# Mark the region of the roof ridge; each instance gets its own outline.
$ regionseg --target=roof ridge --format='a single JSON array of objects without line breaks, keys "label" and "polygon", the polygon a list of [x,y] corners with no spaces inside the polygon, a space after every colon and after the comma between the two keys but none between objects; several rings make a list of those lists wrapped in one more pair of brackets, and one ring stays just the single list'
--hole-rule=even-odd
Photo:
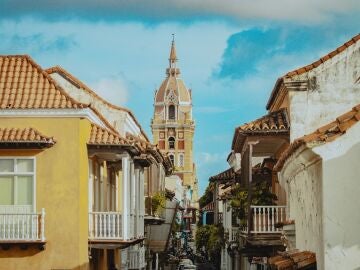
[{"label": "roof ridge", "polygon": [[338,47],[334,50],[310,64],[303,66],[292,71],[286,73],[283,77],[290,78],[296,75],[299,75],[311,70],[326,62],[327,61],[340,53],[346,49],[354,44],[356,44],[360,39],[360,33],[353,37],[342,45]]},{"label": "roof ridge", "polygon": [[285,75],[281,76],[277,79],[268,99],[266,106],[266,109],[270,109],[270,108],[279,92],[279,88],[282,84],[283,83],[285,78],[292,78],[293,76],[302,74],[315,68],[319,66],[335,56],[354,44],[356,44],[360,39],[360,33],[359,33],[337,48],[326,55],[313,62],[310,64],[303,66],[291,71],[286,73]]},{"label": "roof ridge", "polygon": [[58,65],[45,69],[46,74],[51,74],[57,72],[61,73],[66,77],[76,84],[81,88],[85,90],[91,95],[107,105],[112,108],[118,110],[126,112],[130,114],[130,115],[138,126],[139,126],[141,131],[145,138],[146,138],[148,142],[149,140],[145,132],[136,118],[132,111],[124,107],[119,106],[111,103],[97,94],[97,93],[84,83],[69,72],[62,67]]},{"label": "roof ridge", "polygon": [[328,123],[318,128],[314,131],[308,134],[306,134],[294,140],[281,155],[278,161],[274,166],[274,170],[280,171],[288,158],[302,145],[310,143],[314,146],[325,143],[330,142],[336,139],[347,132],[354,124],[360,121],[360,103],[350,110],[345,113],[338,116],[335,120]]},{"label": "roof ridge", "polygon": [[[115,136],[113,137],[118,137],[119,139],[125,141],[123,142],[129,143],[130,146],[131,144],[128,140],[128,139],[124,137],[117,132],[115,132],[107,128],[102,127],[99,125],[93,122],[91,122],[91,130],[93,130],[93,128],[99,129],[100,130],[104,132],[106,132],[110,135]],[[91,136],[90,137],[89,142],[92,139]]]},{"label": "roof ridge", "polygon": [[60,85],[43,69],[42,69],[40,65],[39,65],[28,55],[24,55],[25,57],[29,62],[32,65],[42,74],[52,83],[54,84],[56,90],[57,90],[62,94],[69,100],[74,104],[79,105],[80,108],[84,108],[89,106],[89,104],[82,103],[77,101],[74,99],[64,91]]},{"label": "roof ridge", "polygon": [[[40,138],[38,139],[34,138],[30,140],[36,142],[40,142],[44,143],[55,144],[56,140],[52,137],[47,136],[42,133],[36,129],[32,127],[19,128],[13,127],[0,127],[0,132],[1,136],[0,141],[4,140],[3,135],[5,132],[6,136],[16,135],[18,133],[21,133],[20,137],[23,139],[18,139],[15,138],[9,141],[18,142],[28,142],[30,141],[24,139],[25,134],[28,138],[32,132],[35,136]],[[17,133],[16,134],[11,133],[13,132]]]}]

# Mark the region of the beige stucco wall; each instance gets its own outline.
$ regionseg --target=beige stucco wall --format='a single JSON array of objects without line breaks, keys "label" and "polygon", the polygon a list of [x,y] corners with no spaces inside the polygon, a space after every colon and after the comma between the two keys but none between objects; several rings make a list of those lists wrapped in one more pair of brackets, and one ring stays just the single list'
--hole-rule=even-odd
[{"label": "beige stucco wall", "polygon": [[38,213],[44,207],[46,212],[45,225],[46,248],[43,252],[35,248],[30,248],[26,250],[22,250],[17,246],[6,251],[1,249],[0,256],[0,269],[6,270],[27,269],[41,270],[58,269],[87,269],[88,265],[88,187],[87,183],[88,175],[88,161],[86,144],[90,134],[90,124],[87,119],[68,118],[0,118],[1,127],[11,127],[22,128],[31,127],[35,128],[45,135],[54,137],[57,142],[53,147],[41,151],[1,150],[0,156],[36,156],[36,209]]}]

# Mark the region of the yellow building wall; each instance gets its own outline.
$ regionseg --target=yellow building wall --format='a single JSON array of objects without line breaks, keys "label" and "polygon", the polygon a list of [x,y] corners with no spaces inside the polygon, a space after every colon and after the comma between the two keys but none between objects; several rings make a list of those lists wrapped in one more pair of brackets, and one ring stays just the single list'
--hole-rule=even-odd
[{"label": "yellow building wall", "polygon": [[45,225],[46,249],[41,251],[37,248],[30,248],[22,251],[19,246],[14,246],[7,250],[0,250],[0,270],[33,269],[39,270],[44,269],[88,269],[88,159],[86,142],[88,141],[90,133],[90,123],[87,119],[68,118],[1,118],[0,123],[1,127],[11,127],[20,128],[33,127],[46,136],[53,136],[57,142],[54,146],[48,149],[40,150],[0,150],[0,156],[36,156],[36,196],[35,200],[37,213],[44,207],[46,212]]}]

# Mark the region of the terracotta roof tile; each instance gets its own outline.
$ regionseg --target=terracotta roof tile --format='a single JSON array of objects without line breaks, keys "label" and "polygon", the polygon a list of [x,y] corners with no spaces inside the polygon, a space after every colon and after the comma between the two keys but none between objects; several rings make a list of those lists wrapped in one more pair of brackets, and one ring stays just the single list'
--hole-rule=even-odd
[{"label": "terracotta roof tile", "polygon": [[281,170],[284,164],[289,157],[302,145],[309,143],[313,145],[317,145],[322,144],[333,141],[342,135],[346,133],[346,131],[359,121],[360,121],[360,103],[350,111],[340,116],[334,121],[323,126],[319,128],[314,132],[304,136],[297,139],[291,144],[288,147],[282,154],[280,158],[274,168],[274,170],[279,171]]},{"label": "terracotta roof tile", "polygon": [[210,177],[209,180],[211,182],[225,182],[229,181],[234,180],[240,175],[236,173],[235,173],[233,169],[234,168],[230,168],[216,175]]},{"label": "terracotta roof tile", "polygon": [[[359,34],[354,37],[326,55],[320,58],[320,61],[323,63],[332,58],[343,51],[350,46],[356,43],[360,38],[360,34]],[[310,70],[311,70],[319,65],[318,60],[304,67],[299,68],[295,70],[289,72],[283,77],[291,77],[295,75],[299,75]]]},{"label": "terracotta roof tile", "polygon": [[91,131],[90,138],[88,144],[91,145],[131,145],[131,143],[126,139],[121,137],[120,135],[101,127],[94,124],[92,124],[91,127]]},{"label": "terracotta roof tile", "polygon": [[45,144],[49,146],[51,146],[55,144],[55,140],[51,137],[43,136],[40,132],[35,129],[31,128],[26,128],[22,129],[18,128],[0,128],[0,144],[19,143],[27,143]]},{"label": "terracotta roof tile", "polygon": [[139,137],[129,133],[126,133],[126,139],[134,144],[138,147],[141,152],[146,152],[146,150],[154,148],[153,147],[153,145],[145,140],[144,140]]},{"label": "terracotta roof tile", "polygon": [[[280,255],[271,257],[268,259],[268,263],[271,268],[271,269],[280,270],[303,269],[315,269],[316,267],[316,255],[314,252],[306,251],[301,251],[296,250],[292,251],[284,252],[280,252],[279,251]],[[310,267],[314,267],[315,268],[310,268]]]},{"label": "terracotta roof tile", "polygon": [[301,67],[295,70],[291,71],[287,73],[282,77],[280,77],[277,81],[268,101],[266,108],[269,109],[272,103],[275,99],[279,90],[279,87],[283,81],[284,78],[291,78],[291,77],[305,73],[317,67],[321,64],[327,61],[343,51],[360,40],[360,34],[357,35],[334,50],[316,61],[304,67]]},{"label": "terracotta roof tile", "polygon": [[149,139],[134,115],[131,111],[126,108],[114,105],[109,102],[98,95],[91,89],[85,84],[60,66],[55,66],[45,70],[45,72],[49,74],[56,73],[57,73],[61,75],[73,83],[73,84],[89,93],[91,96],[99,100],[111,108],[117,110],[127,112],[134,121],[140,128],[142,135],[147,139],[145,140],[149,141]]},{"label": "terracotta roof tile", "polygon": [[65,93],[46,72],[44,72],[28,55],[11,55],[9,56],[0,56],[0,109],[29,109],[40,108],[44,109],[73,108],[82,108],[87,105],[77,102]]},{"label": "terracotta roof tile", "polygon": [[268,135],[281,134],[285,134],[289,133],[290,127],[289,120],[288,122],[287,112],[285,108],[284,108],[274,112],[271,112],[264,116],[251,122],[245,124],[236,128],[232,144],[232,149],[234,150],[236,145],[241,144],[246,136],[257,135]]},{"label": "terracotta roof tile", "polygon": [[284,130],[288,131],[289,129],[289,124],[287,118],[286,111],[285,109],[281,109],[281,110],[273,112],[270,113],[262,117],[251,122],[250,122],[238,127],[238,132],[261,131],[270,132],[274,130]]}]

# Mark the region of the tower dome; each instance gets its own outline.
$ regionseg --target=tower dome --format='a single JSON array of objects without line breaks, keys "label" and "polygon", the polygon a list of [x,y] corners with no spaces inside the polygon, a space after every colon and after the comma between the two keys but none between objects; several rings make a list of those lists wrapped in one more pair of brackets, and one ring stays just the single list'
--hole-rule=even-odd
[{"label": "tower dome", "polygon": [[155,97],[155,105],[165,105],[169,103],[179,104],[184,105],[191,105],[191,95],[190,90],[186,87],[184,82],[180,77],[180,70],[177,66],[177,59],[175,43],[173,39],[171,46],[169,60],[169,66],[166,70],[166,77],[156,92]]}]

